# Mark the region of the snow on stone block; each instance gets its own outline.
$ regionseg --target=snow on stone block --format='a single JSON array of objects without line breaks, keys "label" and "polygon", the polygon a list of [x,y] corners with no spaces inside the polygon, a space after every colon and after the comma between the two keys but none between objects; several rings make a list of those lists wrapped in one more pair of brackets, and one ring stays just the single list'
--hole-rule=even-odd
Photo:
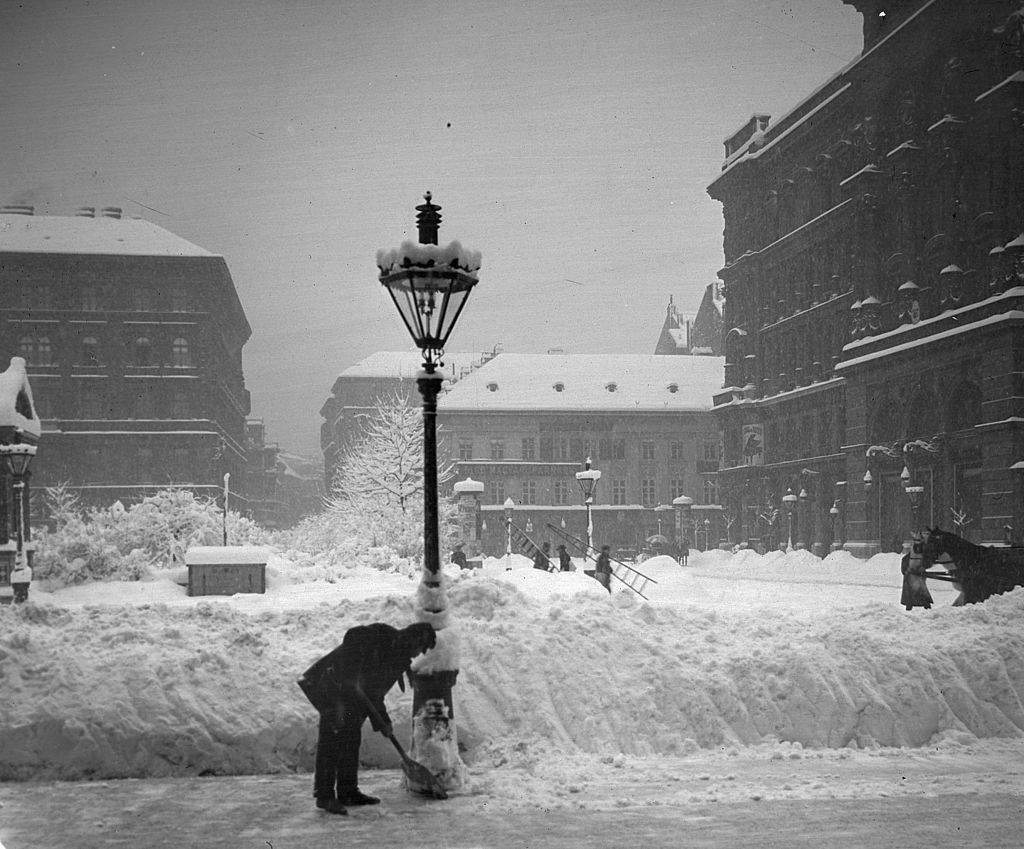
[{"label": "snow on stone block", "polygon": [[33,435],[38,439],[41,433],[41,424],[35,410],[26,370],[26,361],[20,357],[12,357],[8,369],[0,374],[0,426],[12,427]]},{"label": "snow on stone block", "polygon": [[234,595],[240,593],[266,593],[266,566],[268,557],[266,549],[256,546],[195,546],[186,550],[185,559],[188,570],[188,596],[213,595]]}]

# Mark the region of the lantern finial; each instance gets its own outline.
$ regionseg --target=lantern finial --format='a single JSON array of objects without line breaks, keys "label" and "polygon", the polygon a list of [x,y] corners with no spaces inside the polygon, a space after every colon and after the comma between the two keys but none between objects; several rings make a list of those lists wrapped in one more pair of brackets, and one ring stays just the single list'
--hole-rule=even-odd
[{"label": "lantern finial", "polygon": [[416,207],[417,213],[418,240],[420,244],[438,244],[438,231],[441,220],[440,212],[441,207],[432,203],[432,193],[428,190],[424,195],[425,203]]}]

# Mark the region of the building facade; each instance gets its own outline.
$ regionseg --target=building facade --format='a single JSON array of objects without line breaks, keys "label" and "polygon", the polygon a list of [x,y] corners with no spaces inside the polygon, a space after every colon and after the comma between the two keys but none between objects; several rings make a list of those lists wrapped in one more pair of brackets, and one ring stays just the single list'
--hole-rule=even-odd
[{"label": "building facade", "polygon": [[[480,539],[484,554],[498,555],[506,550],[505,503],[510,497],[515,504],[514,521],[537,541],[550,541],[553,547],[563,538],[547,527],[549,523],[583,540],[587,529],[586,507],[575,476],[588,458],[601,475],[593,508],[594,544],[635,551],[644,547],[649,538],[659,533],[672,543],[685,536],[691,545],[717,544],[723,535],[715,479],[719,465],[720,439],[717,424],[710,412],[712,394],[721,385],[722,358],[707,356],[532,354],[501,353],[451,386],[439,399],[438,421],[446,452],[456,463],[456,479],[482,482]],[[678,528],[671,503],[681,495],[693,499],[692,517],[701,528]]]},{"label": "building facade", "polygon": [[711,355],[723,356],[723,312],[724,302],[721,282],[707,285],[696,315],[691,317],[680,311],[670,295],[664,323],[654,350],[655,354]]},{"label": "building facade", "polygon": [[[213,496],[220,492],[224,472],[241,483],[246,466],[245,421],[250,405],[242,370],[242,348],[251,332],[224,258],[194,245],[149,222],[122,217],[120,209],[84,210],[77,216],[35,216],[30,206],[0,210],[0,358],[25,358],[46,446],[32,472],[36,489],[67,481],[88,505],[128,502],[174,484]],[[244,511],[245,493],[240,491],[235,505]]]},{"label": "building facade", "polygon": [[[372,354],[342,372],[333,384],[330,396],[321,408],[320,414],[323,419],[320,441],[324,459],[324,487],[329,493],[344,453],[362,433],[361,421],[376,408],[380,400],[393,395],[410,398],[414,404],[419,404],[419,395],[415,378],[422,368],[423,356],[419,350],[400,351],[383,351]],[[495,351],[488,353],[445,353],[443,372],[446,388],[496,355]]]},{"label": "building facade", "polygon": [[726,141],[724,168],[708,189],[724,211],[725,380],[713,406],[724,433],[723,503],[732,520],[735,537],[775,545],[789,541],[820,553],[842,546],[862,556],[895,547],[919,527],[940,525],[978,542],[999,543],[1019,532],[1024,511],[1021,471],[1024,448],[1024,271],[1022,264],[1024,32],[1019,2],[965,3],[953,0],[846,0],[864,14],[864,52],[777,123],[757,114]]}]

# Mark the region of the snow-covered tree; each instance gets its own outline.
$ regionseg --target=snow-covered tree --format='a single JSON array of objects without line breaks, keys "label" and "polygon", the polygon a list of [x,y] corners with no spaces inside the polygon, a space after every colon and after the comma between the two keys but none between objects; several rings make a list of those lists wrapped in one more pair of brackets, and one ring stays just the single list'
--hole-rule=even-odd
[{"label": "snow-covered tree", "polygon": [[[365,536],[367,545],[388,545],[404,556],[422,553],[423,527],[423,425],[421,409],[406,395],[392,392],[378,399],[374,409],[363,415],[363,434],[343,457],[333,483],[322,521],[335,526],[342,536]],[[453,533],[455,505],[450,499],[442,499],[439,508],[443,545]],[[454,463],[442,460],[438,469],[438,483],[442,486],[454,476]]]}]

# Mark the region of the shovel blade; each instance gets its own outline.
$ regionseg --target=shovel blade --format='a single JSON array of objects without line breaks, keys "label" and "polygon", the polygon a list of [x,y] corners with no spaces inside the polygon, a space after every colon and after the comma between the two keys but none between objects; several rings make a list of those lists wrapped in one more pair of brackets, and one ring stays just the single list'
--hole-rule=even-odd
[{"label": "shovel blade", "polygon": [[447,799],[447,793],[438,780],[424,765],[407,758],[403,762],[403,769],[408,779],[417,785],[428,788],[433,797],[439,799]]}]

